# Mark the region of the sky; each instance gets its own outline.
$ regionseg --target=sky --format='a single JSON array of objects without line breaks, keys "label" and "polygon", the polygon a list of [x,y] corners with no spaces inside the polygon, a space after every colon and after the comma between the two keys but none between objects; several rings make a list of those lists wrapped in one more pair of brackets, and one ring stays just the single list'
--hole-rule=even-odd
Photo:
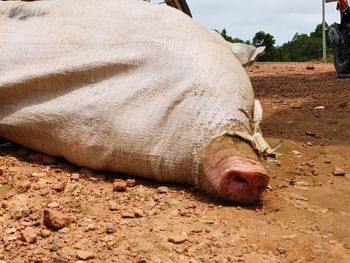
[{"label": "sky", "polygon": [[[322,23],[322,0],[186,0],[196,21],[209,28],[219,30],[226,29],[228,34],[233,37],[237,37],[244,40],[252,40],[256,32],[261,30],[274,36],[276,41],[276,45],[280,45],[291,40],[296,33],[304,33],[308,34],[314,30],[317,24]],[[336,3],[328,3],[326,6],[326,19],[327,23],[339,22],[339,14],[336,10]]]}]

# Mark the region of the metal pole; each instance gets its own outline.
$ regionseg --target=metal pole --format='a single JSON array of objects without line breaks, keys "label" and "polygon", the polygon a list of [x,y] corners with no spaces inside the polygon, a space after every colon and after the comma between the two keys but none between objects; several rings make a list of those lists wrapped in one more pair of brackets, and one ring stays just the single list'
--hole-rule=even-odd
[{"label": "metal pole", "polygon": [[326,37],[325,20],[325,0],[321,0],[322,2],[322,35],[323,51],[323,61],[326,61]]}]

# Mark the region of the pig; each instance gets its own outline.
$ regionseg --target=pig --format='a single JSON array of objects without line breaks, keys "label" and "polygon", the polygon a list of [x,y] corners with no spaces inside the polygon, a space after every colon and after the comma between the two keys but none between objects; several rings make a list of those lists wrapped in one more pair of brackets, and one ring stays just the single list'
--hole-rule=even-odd
[{"label": "pig", "polygon": [[260,133],[261,108],[254,95],[249,79],[240,61],[232,51],[232,47],[218,34],[208,30],[180,11],[165,5],[157,5],[142,1],[118,0],[53,0],[32,2],[8,1],[0,2],[0,35],[2,50],[0,57],[0,137],[52,156],[63,157],[74,164],[92,169],[114,171],[144,177],[153,180],[195,185],[207,192],[225,200],[242,203],[255,202],[268,185],[269,178],[258,158],[271,151]]}]

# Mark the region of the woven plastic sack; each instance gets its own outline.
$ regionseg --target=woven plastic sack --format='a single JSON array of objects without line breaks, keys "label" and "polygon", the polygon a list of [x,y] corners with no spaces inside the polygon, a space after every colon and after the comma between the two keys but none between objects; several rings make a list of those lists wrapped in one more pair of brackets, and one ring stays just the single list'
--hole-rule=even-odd
[{"label": "woven plastic sack", "polygon": [[232,52],[231,47],[218,35],[203,27],[181,12],[165,5],[156,5],[142,1],[118,0],[55,0],[49,1],[22,2],[18,1],[0,2],[0,136],[53,156],[61,156],[75,164],[96,169],[109,170],[138,175],[162,181],[172,181],[195,184],[200,172],[200,154],[213,138],[225,134],[239,134],[249,140],[261,151],[259,139],[260,106],[255,102],[252,87],[245,71],[240,62]]}]

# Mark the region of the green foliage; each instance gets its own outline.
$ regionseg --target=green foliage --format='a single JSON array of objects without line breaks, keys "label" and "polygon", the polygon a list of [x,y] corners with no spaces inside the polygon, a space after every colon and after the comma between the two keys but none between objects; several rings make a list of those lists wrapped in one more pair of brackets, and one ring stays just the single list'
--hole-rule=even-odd
[{"label": "green foliage", "polygon": [[[252,40],[251,44],[257,47],[262,46],[266,46],[265,55],[260,58],[260,61],[280,61],[284,62],[293,61],[299,62],[313,60],[322,60],[322,24],[318,24],[313,32],[312,31],[309,35],[296,33],[292,39],[292,40],[285,43],[281,46],[275,46],[275,41],[274,37],[270,34],[263,31],[257,32]],[[224,28],[220,33],[223,38],[230,42],[235,43],[239,42],[242,43],[246,43],[250,44],[250,41],[245,41],[238,38],[233,38],[227,34],[227,32]],[[328,55],[327,60],[331,60],[331,55],[332,51],[328,38],[328,31],[330,27],[326,24],[327,53]],[[334,26],[335,24],[330,25]]]},{"label": "green foliage", "polygon": [[224,29],[220,32],[216,30],[216,32],[220,33],[221,36],[227,41],[233,43],[242,43],[251,44],[250,41],[245,41],[241,39],[237,38],[232,38],[231,36],[227,35],[227,33],[226,29]]},{"label": "green foliage", "polygon": [[267,47],[265,49],[265,55],[261,57],[260,61],[273,61],[277,58],[276,57],[277,52],[275,46],[274,48],[275,43],[275,39],[274,38],[271,34],[263,32],[264,31],[260,31],[256,33],[252,41],[252,44],[257,47],[263,46]]}]

